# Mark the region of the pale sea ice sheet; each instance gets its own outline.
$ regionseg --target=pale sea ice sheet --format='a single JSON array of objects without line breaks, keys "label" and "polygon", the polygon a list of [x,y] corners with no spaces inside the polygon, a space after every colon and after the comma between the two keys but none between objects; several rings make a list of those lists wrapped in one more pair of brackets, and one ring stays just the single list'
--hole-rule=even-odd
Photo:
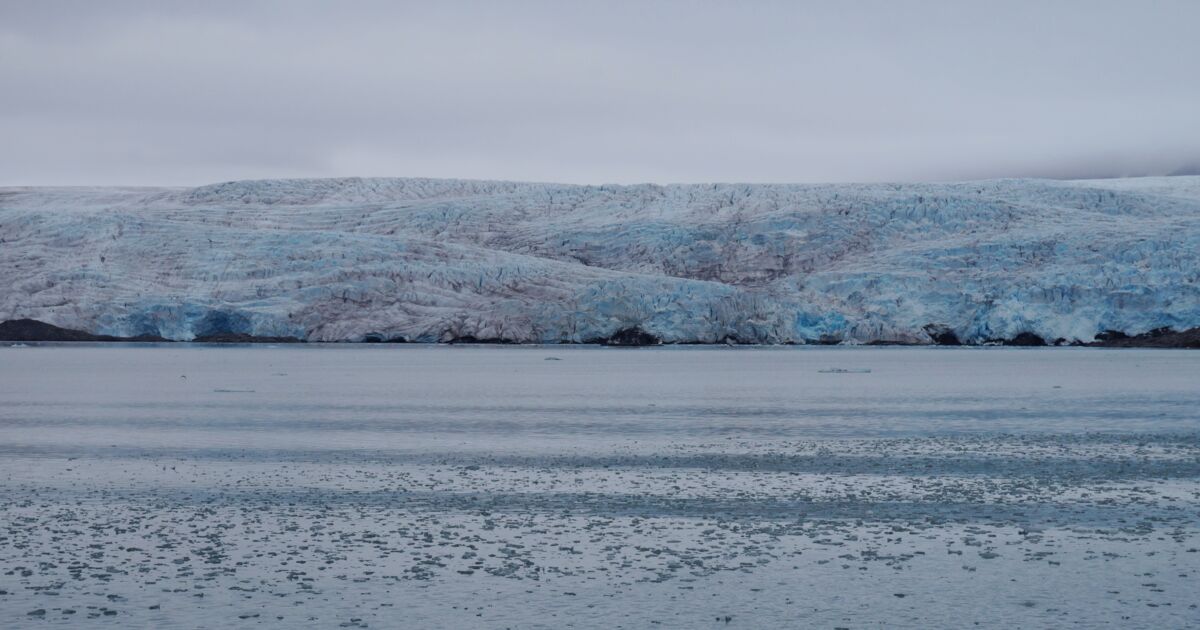
[{"label": "pale sea ice sheet", "polygon": [[0,347],[0,623],[5,626],[218,627],[846,627],[1184,627],[1200,623],[1195,581],[1200,568],[1200,353],[1160,350],[803,348],[347,347],[70,346]]}]

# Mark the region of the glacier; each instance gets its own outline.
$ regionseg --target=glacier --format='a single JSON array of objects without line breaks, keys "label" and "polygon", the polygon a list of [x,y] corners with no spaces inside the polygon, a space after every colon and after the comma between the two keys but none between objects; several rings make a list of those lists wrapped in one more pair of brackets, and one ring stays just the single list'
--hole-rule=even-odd
[{"label": "glacier", "polygon": [[1019,179],[931,184],[837,184],[579,185],[403,178],[238,181],[194,188],[0,187],[0,321],[27,318],[107,336],[157,335],[181,341],[216,333],[298,337],[310,341],[402,340],[416,342],[483,340],[529,343],[586,343],[636,328],[669,343],[933,343],[933,331],[949,332],[967,344],[1031,333],[1048,340],[1089,341],[1106,329],[1136,334],[1164,327],[1180,330],[1200,326],[1200,176],[1064,181]]}]

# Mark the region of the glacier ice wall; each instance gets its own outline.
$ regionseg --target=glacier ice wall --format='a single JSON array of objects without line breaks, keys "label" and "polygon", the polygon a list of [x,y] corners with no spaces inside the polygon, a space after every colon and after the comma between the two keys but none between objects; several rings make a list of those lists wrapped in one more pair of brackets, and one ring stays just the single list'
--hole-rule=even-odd
[{"label": "glacier ice wall", "polygon": [[945,326],[968,343],[1032,332],[1047,339],[1086,340],[1109,328],[1133,334],[1164,326],[1186,328],[1200,325],[1200,176],[1077,181],[1005,180],[945,184],[877,185],[681,185],[591,186],[425,179],[360,179],[240,181],[195,188],[0,188],[0,319],[32,318],[101,334],[155,334],[183,340],[214,332],[296,336],[316,341],[353,340],[371,336],[427,341],[469,338],[536,342],[585,341],[604,338],[623,328],[639,327],[670,342],[806,343],[814,340],[928,342],[925,325]]}]

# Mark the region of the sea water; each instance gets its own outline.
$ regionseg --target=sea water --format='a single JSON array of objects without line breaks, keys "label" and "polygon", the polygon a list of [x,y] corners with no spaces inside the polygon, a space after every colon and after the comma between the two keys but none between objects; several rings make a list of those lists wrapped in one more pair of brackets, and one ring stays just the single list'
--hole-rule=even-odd
[{"label": "sea water", "polygon": [[203,345],[5,344],[0,359],[0,626],[154,627],[581,627],[1186,627],[1200,620],[1200,353],[1168,350],[876,348],[643,348],[355,345],[207,346]]}]

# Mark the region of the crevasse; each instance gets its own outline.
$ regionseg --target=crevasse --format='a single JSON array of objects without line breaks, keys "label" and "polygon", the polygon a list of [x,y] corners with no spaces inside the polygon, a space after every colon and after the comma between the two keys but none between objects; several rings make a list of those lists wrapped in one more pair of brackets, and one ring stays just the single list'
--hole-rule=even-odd
[{"label": "crevasse", "polygon": [[929,343],[931,324],[969,343],[1030,332],[1047,339],[1084,340],[1109,329],[1135,334],[1164,326],[1182,329],[1200,325],[1200,176],[1077,181],[1001,180],[946,184],[593,186],[427,179],[358,179],[241,181],[194,188],[0,188],[0,319],[28,318],[111,336],[154,334],[182,340],[216,332],[295,336],[314,341],[401,338],[412,341],[490,339],[523,342],[587,342],[635,327],[668,342],[804,343],[822,341]]}]

